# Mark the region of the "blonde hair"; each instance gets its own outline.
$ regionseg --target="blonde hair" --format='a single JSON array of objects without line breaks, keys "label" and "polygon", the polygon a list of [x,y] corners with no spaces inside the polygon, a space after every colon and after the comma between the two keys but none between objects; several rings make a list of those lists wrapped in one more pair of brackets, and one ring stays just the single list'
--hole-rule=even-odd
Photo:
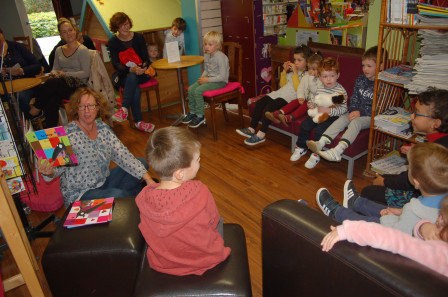
[{"label": "blonde hair", "polygon": [[408,154],[409,168],[409,177],[418,181],[420,185],[421,190],[431,195],[439,195],[448,192],[448,149],[440,144],[434,143],[419,143],[412,148]]},{"label": "blonde hair", "polygon": [[146,145],[145,152],[148,163],[162,180],[166,180],[171,179],[176,170],[190,167],[194,154],[200,150],[201,145],[194,134],[189,130],[178,127],[167,127],[156,130]]},{"label": "blonde hair", "polygon": [[59,34],[61,29],[59,28],[65,23],[66,23],[70,24],[72,28],[76,30],[76,27],[74,25],[69,19],[65,18],[60,18],[58,21],[58,28]]},{"label": "blonde hair", "polygon": [[98,116],[106,120],[110,118],[111,113],[110,112],[108,101],[98,92],[92,88],[88,87],[80,87],[71,95],[69,104],[68,113],[69,117],[74,120],[79,120],[79,107],[81,99],[84,95],[91,95],[95,100],[96,104],[98,104],[99,108],[98,112]]},{"label": "blonde hair", "polygon": [[444,195],[446,196],[442,199],[440,207],[440,214],[442,217],[444,225],[441,230],[440,233],[440,237],[443,241],[447,241],[448,243],[448,195]]},{"label": "blonde hair", "polygon": [[207,32],[203,38],[204,43],[207,40],[214,42],[221,45],[223,42],[223,41],[222,37],[220,33],[215,31],[209,31],[208,34]]}]

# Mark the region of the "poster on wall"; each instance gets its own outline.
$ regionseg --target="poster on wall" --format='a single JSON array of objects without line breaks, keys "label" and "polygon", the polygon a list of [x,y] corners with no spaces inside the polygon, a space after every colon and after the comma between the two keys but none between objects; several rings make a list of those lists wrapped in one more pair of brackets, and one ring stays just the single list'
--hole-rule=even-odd
[{"label": "poster on wall", "polygon": [[310,39],[314,42],[318,42],[318,34],[320,33],[316,32],[306,31],[305,31],[300,30],[296,31],[296,43],[295,41],[296,46],[299,46],[303,44],[306,45],[309,39]]}]

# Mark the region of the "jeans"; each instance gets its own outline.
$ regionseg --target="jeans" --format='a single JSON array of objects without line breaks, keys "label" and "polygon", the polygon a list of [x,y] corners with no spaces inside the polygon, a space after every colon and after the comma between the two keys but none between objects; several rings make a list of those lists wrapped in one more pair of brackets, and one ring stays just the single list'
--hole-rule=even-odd
[{"label": "jeans", "polygon": [[204,104],[203,93],[210,90],[215,90],[223,88],[226,86],[226,82],[212,82],[201,84],[199,82],[195,82],[189,87],[188,92],[188,104],[190,113],[200,116],[204,116]]},{"label": "jeans", "polygon": [[134,73],[129,72],[126,76],[121,79],[120,83],[124,90],[122,106],[128,109],[131,109],[134,119],[135,123],[142,121],[141,106],[141,95],[140,84],[147,82],[150,78],[146,75],[137,75]]},{"label": "jeans", "polygon": [[315,126],[314,136],[314,140],[318,141],[326,130],[334,121],[338,119],[338,116],[334,116],[329,118],[325,121],[319,124],[315,123],[311,117],[307,116],[305,120],[301,123],[300,130],[296,144],[297,147],[305,149],[307,146],[306,147],[306,142],[311,131]]},{"label": "jeans", "polygon": [[355,202],[353,210],[348,208],[342,207],[337,208],[335,212],[335,219],[340,222],[342,222],[345,220],[355,220],[353,221],[361,220],[363,221],[380,223],[380,211],[388,207],[387,206],[372,201],[362,197],[359,197]]},{"label": "jeans", "polygon": [[[110,174],[107,178],[105,183],[100,187],[95,189],[91,189],[84,193],[80,199],[81,200],[87,200],[103,198],[108,198],[133,197],[137,196],[142,189],[140,185],[141,178],[136,178],[125,171],[120,167],[118,166],[110,170]],[[145,158],[136,158],[145,166],[143,167],[148,168]]]}]

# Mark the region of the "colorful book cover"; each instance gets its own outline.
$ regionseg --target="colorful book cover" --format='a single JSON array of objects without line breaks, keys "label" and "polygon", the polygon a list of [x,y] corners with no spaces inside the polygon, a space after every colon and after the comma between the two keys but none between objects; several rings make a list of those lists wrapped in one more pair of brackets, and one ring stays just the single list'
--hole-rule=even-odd
[{"label": "colorful book cover", "polygon": [[78,162],[70,143],[67,135],[65,131],[64,127],[60,126],[59,127],[51,128],[37,131],[26,134],[26,137],[35,153],[37,157],[44,159],[50,159],[54,162],[53,165],[56,166],[60,166],[73,164],[77,164]]},{"label": "colorful book cover", "polygon": [[412,77],[416,74],[412,72],[413,70],[412,66],[406,65],[401,65],[387,69],[383,71],[378,74],[378,78],[382,80],[394,83],[402,84],[405,85],[411,82],[412,78]]},{"label": "colorful book cover", "polygon": [[15,194],[25,191],[25,186],[23,181],[21,177],[15,177],[17,178],[13,178],[6,180],[6,182],[11,194]]},{"label": "colorful book cover", "polygon": [[83,226],[104,223],[108,222],[112,220],[112,210],[113,206],[114,198],[105,198],[103,199],[98,199],[78,201],[74,202],[66,219],[64,223],[64,227],[70,228]]}]

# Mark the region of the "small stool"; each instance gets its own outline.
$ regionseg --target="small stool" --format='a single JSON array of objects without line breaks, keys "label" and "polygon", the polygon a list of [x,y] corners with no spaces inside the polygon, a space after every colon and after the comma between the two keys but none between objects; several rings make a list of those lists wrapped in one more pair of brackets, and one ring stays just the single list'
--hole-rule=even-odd
[{"label": "small stool", "polygon": [[140,219],[138,209],[135,203],[135,198],[117,198],[114,202],[112,222],[90,226],[68,229],[62,226],[70,208],[65,214],[50,241],[42,257],[42,265],[49,285],[54,297],[97,296],[120,297],[131,296],[133,291],[145,247],[145,242],[138,227]]},{"label": "small stool", "polygon": [[[140,85],[141,92],[145,92],[147,101],[148,111],[151,112],[150,99],[149,92],[150,90],[154,90],[156,94],[157,103],[158,109],[159,119],[162,119],[162,113],[160,97],[159,90],[159,83],[155,78],[151,78],[150,80]],[[132,124],[132,116],[130,108],[129,111],[129,121],[131,128],[134,128]],[[124,89],[120,86],[119,91],[119,92],[121,100],[123,99],[123,93]]]},{"label": "small stool", "polygon": [[180,276],[175,276],[158,272],[150,268],[145,252],[142,266],[140,270],[133,297],[145,297],[208,296],[236,296],[240,297],[247,296],[252,296],[250,277],[245,237],[243,228],[237,224],[224,224],[224,236],[225,246],[231,247],[231,253],[227,259],[215,267],[207,271],[201,276],[194,275]]}]

